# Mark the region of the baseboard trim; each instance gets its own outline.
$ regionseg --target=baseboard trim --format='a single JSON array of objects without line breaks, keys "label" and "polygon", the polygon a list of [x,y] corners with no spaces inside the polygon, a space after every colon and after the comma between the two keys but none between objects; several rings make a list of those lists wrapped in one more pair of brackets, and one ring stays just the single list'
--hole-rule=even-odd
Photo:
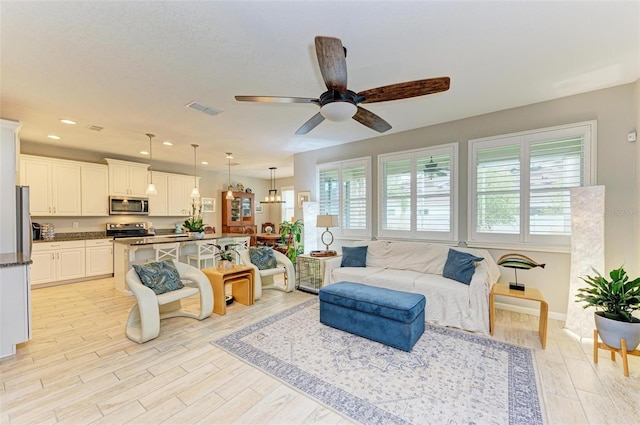
[{"label": "baseboard trim", "polygon": [[[499,303],[495,303],[495,308],[498,309],[510,311],[537,316],[539,316],[539,308],[532,308],[519,306],[511,304]],[[566,321],[566,314],[562,313],[555,312],[549,311],[548,316],[549,318],[561,321]]]}]

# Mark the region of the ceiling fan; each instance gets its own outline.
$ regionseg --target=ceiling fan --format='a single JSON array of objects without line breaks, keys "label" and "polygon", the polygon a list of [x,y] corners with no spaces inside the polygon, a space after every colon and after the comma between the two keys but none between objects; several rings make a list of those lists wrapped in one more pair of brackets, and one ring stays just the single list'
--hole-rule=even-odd
[{"label": "ceiling fan", "polygon": [[327,89],[319,98],[288,97],[278,96],[234,96],[239,101],[289,103],[309,103],[317,105],[322,109],[297,130],[296,134],[306,134],[322,122],[325,118],[333,121],[342,121],[351,118],[372,129],[381,133],[391,129],[391,125],[375,114],[359,106],[361,104],[396,100],[432,94],[448,90],[450,86],[450,77],[443,77],[411,81],[384,86],[362,91],[357,93],[347,89],[346,51],[340,39],[331,37],[317,36],[315,40],[316,52],[321,73]]}]

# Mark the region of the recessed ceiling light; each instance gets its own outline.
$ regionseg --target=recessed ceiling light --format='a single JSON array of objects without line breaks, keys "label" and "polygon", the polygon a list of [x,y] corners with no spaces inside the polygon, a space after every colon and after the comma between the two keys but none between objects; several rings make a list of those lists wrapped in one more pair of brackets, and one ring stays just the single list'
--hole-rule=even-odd
[{"label": "recessed ceiling light", "polygon": [[149,152],[143,150],[143,151],[138,152],[143,155],[149,155]]},{"label": "recessed ceiling light", "polygon": [[47,137],[55,140],[59,140],[62,138],[56,135],[54,135],[50,134],[52,135],[47,135]]},{"label": "recessed ceiling light", "polygon": [[208,165],[208,162],[206,161],[202,161],[201,164],[204,165]]},{"label": "recessed ceiling light", "polygon": [[164,140],[163,145],[168,146],[173,146],[173,143],[170,141],[165,141]]},{"label": "recessed ceiling light", "polygon": [[75,121],[68,119],[60,119],[59,121],[62,123],[70,125],[75,125],[76,123]]}]

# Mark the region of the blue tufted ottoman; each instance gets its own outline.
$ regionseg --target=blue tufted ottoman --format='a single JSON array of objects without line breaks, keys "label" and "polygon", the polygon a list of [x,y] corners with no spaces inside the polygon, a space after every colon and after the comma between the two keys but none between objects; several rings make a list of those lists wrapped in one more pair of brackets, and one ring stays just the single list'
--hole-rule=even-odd
[{"label": "blue tufted ottoman", "polygon": [[349,282],[339,282],[322,288],[319,292],[320,306],[320,322],[329,326],[355,334],[406,351],[410,351],[417,340],[423,334],[425,326],[425,312],[426,298],[422,295]]}]

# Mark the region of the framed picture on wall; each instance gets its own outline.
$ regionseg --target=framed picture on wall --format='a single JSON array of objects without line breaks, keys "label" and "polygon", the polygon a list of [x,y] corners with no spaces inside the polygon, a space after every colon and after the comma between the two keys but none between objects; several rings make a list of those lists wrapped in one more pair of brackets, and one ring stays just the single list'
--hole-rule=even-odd
[{"label": "framed picture on wall", "polygon": [[263,213],[263,206],[260,204],[256,204],[255,209],[256,214],[260,214]]},{"label": "framed picture on wall", "polygon": [[303,201],[304,202],[306,202],[310,201],[310,191],[300,191],[302,192],[298,192],[297,199],[297,208],[302,208]]},{"label": "framed picture on wall", "polygon": [[201,198],[202,206],[202,213],[215,213],[215,198]]}]

